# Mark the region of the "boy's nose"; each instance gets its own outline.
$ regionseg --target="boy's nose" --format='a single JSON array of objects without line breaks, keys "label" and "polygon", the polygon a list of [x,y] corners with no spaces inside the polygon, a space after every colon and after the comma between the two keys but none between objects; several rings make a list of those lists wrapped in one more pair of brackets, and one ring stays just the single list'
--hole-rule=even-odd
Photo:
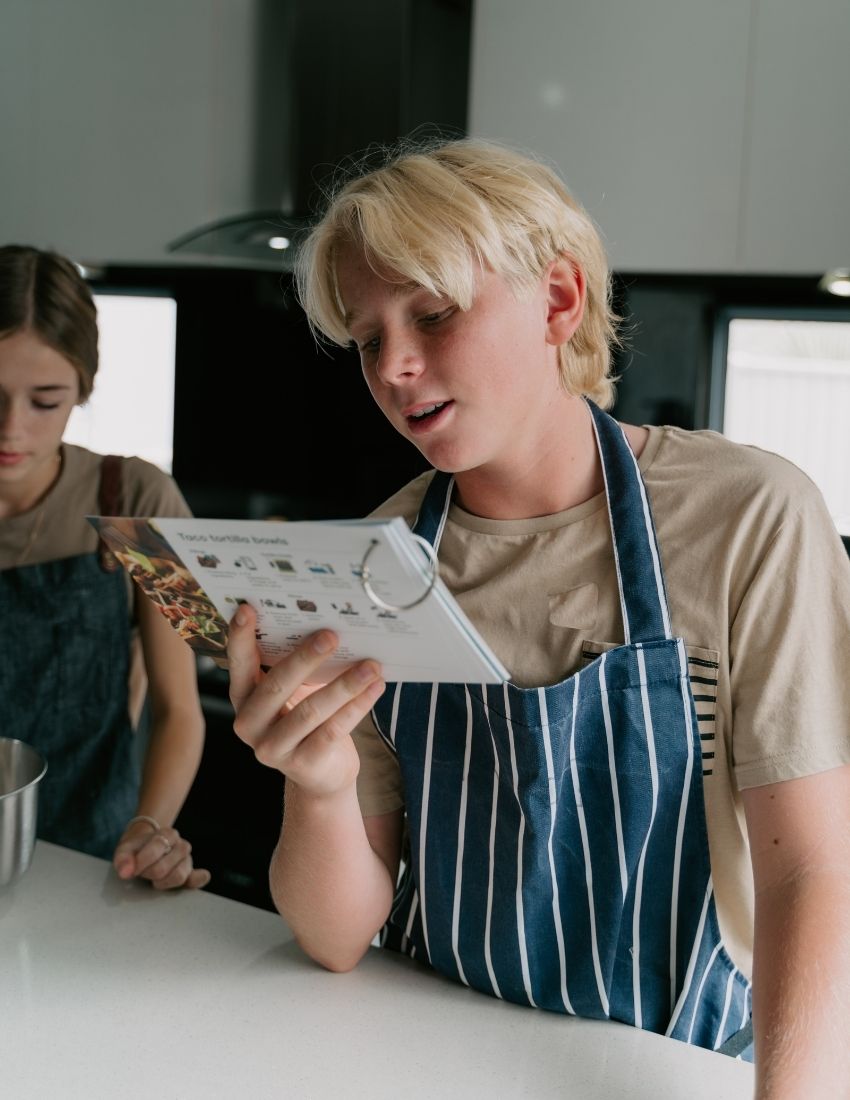
[{"label": "boy's nose", "polygon": [[400,339],[389,339],[385,337],[381,345],[378,364],[378,375],[385,384],[390,385],[406,380],[421,373],[424,368],[424,363],[420,352],[413,342]]}]

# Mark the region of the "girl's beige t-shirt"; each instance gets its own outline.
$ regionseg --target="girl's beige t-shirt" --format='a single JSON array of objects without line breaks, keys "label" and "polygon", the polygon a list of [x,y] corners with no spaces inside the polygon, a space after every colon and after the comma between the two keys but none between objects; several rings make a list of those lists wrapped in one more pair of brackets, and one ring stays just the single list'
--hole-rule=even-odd
[{"label": "girl's beige t-shirt", "polygon": [[[28,512],[0,520],[0,570],[62,559],[96,551],[99,537],[85,516],[99,514],[100,467],[103,456],[78,446],[63,444],[60,476],[43,503]],[[121,483],[121,507],[123,515],[189,517],[190,511],[173,479],[151,463],[137,457],[125,457],[122,464]]]},{"label": "girl's beige t-shirt", "polygon": [[[699,723],[709,844],[721,931],[732,959],[748,976],[752,970],[753,884],[740,790],[816,773],[850,761],[850,562],[818,490],[803,472],[776,455],[734,443],[712,432],[653,426],[639,462],[653,510],[675,634],[685,639]],[[494,522],[451,507],[439,549],[440,575],[476,627],[511,672],[513,682],[522,687],[550,685],[574,673],[605,649],[624,641],[606,500],[600,495],[563,513],[527,520]],[[354,734],[361,760],[358,794],[364,816],[386,813],[404,805],[398,764],[367,718]],[[402,515],[413,525],[431,472],[413,481],[378,509],[376,515]]]}]

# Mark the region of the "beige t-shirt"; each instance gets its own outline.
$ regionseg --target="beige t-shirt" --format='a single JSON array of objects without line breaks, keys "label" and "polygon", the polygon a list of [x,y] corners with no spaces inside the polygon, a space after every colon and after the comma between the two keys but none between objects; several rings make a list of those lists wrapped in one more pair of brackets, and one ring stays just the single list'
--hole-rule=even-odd
[{"label": "beige t-shirt", "polygon": [[[685,639],[700,730],[709,843],[721,931],[734,962],[748,975],[752,966],[753,884],[740,789],[812,774],[850,761],[850,562],[818,490],[801,471],[776,455],[732,443],[716,433],[653,427],[639,461],[654,513],[675,634]],[[452,505],[439,549],[440,575],[474,624],[522,687],[554,684],[594,659],[602,649],[624,641],[606,500],[600,495],[562,513],[528,520],[502,521],[479,518]],[[354,734],[362,762],[357,791],[364,816],[386,813],[404,805],[398,764],[367,718]],[[431,473],[418,477],[377,510],[378,515],[403,515],[412,525]]]},{"label": "beige t-shirt", "polygon": [[[99,494],[101,455],[73,445],[62,444],[63,463],[59,477],[43,503],[30,511],[0,520],[0,570],[62,559],[96,551],[99,537],[85,517],[99,514]],[[122,463],[121,486],[121,514],[138,516],[190,516],[190,510],[172,478],[150,463],[137,457],[126,457]]]}]

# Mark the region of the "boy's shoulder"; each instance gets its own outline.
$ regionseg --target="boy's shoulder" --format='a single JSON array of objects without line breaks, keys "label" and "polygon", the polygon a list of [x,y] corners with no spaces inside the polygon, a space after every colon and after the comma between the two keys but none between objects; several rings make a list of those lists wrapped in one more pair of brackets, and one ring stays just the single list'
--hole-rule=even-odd
[{"label": "boy's shoulder", "polygon": [[[759,447],[733,442],[716,431],[684,429],[670,426],[649,426],[649,437],[638,462],[651,497],[656,519],[668,519],[678,526],[685,521],[696,530],[711,529],[717,534],[743,528],[757,529],[765,539],[794,517],[798,522],[816,520],[834,535],[833,525],[820,492],[808,475],[787,459]],[[435,470],[428,470],[411,480],[370,514],[376,517],[402,516],[412,527]]]},{"label": "boy's shoulder", "polygon": [[755,508],[777,517],[791,509],[798,510],[810,503],[823,507],[821,494],[809,476],[792,462],[779,455],[755,446],[734,442],[716,431],[683,429],[676,427],[651,427],[645,460],[641,462],[644,479],[652,490],[687,495],[695,502],[728,513],[743,508]]},{"label": "boy's shoulder", "polygon": [[371,517],[384,518],[400,516],[412,527],[418,515],[421,504],[428,487],[435,473],[432,468],[419,475],[404,486],[370,513]]}]

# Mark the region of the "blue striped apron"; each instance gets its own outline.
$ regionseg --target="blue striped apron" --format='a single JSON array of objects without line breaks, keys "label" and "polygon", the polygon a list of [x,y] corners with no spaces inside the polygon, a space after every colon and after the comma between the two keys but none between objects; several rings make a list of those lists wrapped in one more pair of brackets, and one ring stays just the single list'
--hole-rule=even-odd
[{"label": "blue striped apron", "polygon": [[[399,759],[405,795],[409,850],[383,941],[472,987],[511,1001],[591,1018],[614,1019],[749,1060],[752,1056],[751,987],[722,946],[714,900],[702,786],[700,744],[683,640],[672,635],[659,553],[648,499],[636,461],[617,422],[589,402],[603,468],[626,641],[557,685],[535,688],[466,684],[391,684],[373,712],[379,733]],[[437,471],[428,489],[414,530],[438,549],[451,498],[454,479]]]}]

